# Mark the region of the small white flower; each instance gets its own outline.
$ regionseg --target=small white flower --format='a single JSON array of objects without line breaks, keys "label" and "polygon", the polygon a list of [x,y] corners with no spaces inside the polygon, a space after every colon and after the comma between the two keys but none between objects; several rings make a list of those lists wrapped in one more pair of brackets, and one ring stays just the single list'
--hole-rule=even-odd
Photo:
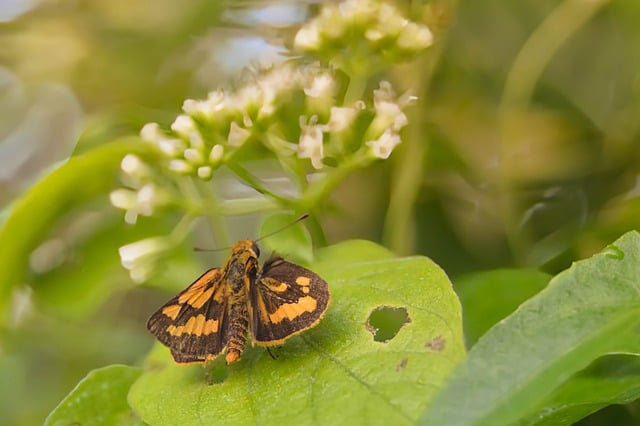
[{"label": "small white flower", "polygon": [[178,115],[172,124],[171,129],[175,132],[180,135],[188,136],[191,132],[195,130],[195,124],[193,120],[190,116],[184,115]]},{"label": "small white flower", "polygon": [[138,215],[138,213],[134,210],[127,210],[125,213],[125,218],[124,216],[125,223],[129,224],[130,225],[135,225],[137,221]]},{"label": "small white flower", "polygon": [[377,140],[371,141],[367,141],[366,145],[370,147],[370,152],[374,157],[382,159],[387,159],[390,155],[395,147],[401,142],[399,135],[388,130],[387,129]]},{"label": "small white flower", "polygon": [[172,246],[166,237],[154,237],[142,240],[120,247],[119,253],[123,267],[130,271],[130,275],[133,281],[138,283],[143,282],[149,278],[156,268],[162,257]]},{"label": "small white flower", "polygon": [[397,8],[387,3],[381,3],[377,15],[378,24],[386,36],[397,36],[410,22],[402,16]]},{"label": "small white flower", "polygon": [[155,208],[157,196],[155,186],[151,184],[146,184],[137,192],[136,199],[137,204],[136,209],[138,213],[144,216],[151,216]]},{"label": "small white flower", "polygon": [[155,186],[151,184],[145,184],[138,192],[123,188],[115,190],[110,193],[110,200],[111,204],[118,208],[125,210],[125,222],[129,224],[135,224],[139,215],[147,216],[151,216],[159,203],[159,197]]},{"label": "small white flower", "polygon": [[191,115],[195,115],[199,114],[208,115],[209,111],[208,109],[208,105],[206,101],[200,100],[186,99],[183,103],[182,110],[187,114]]},{"label": "small white flower", "polygon": [[320,43],[319,24],[317,20],[314,20],[300,28],[296,35],[294,39],[294,45],[297,50],[315,50],[320,47]]},{"label": "small white flower", "polygon": [[238,91],[237,96],[237,104],[242,106],[242,109],[252,109],[257,107],[259,108],[262,103],[264,98],[264,94],[262,88],[258,83],[254,82],[249,82]]},{"label": "small white flower", "polygon": [[126,154],[120,163],[121,170],[130,176],[141,176],[146,174],[147,168],[140,158],[134,154]]},{"label": "small white flower", "polygon": [[[262,74],[256,79],[255,84],[259,86],[262,92],[262,102],[270,105],[266,108],[273,108],[277,100],[281,97],[280,95],[299,86],[300,74],[299,69],[287,64],[283,64],[274,67],[267,72]],[[260,111],[263,115],[270,111]]]},{"label": "small white flower", "polygon": [[136,208],[137,196],[137,192],[127,189],[121,188],[115,190],[110,193],[110,201],[112,205],[120,209],[124,210],[128,210]]},{"label": "small white flower", "polygon": [[184,141],[180,139],[170,138],[164,138],[156,142],[157,147],[159,148],[162,153],[170,157],[175,157],[179,155],[183,152],[186,147],[186,145]]},{"label": "small white flower", "polygon": [[399,130],[408,124],[408,120],[406,115],[401,108],[396,102],[381,101],[376,103],[375,107],[377,116],[376,119],[381,121],[383,127],[389,126],[392,130],[397,131]]},{"label": "small white flower", "polygon": [[224,148],[221,144],[217,144],[215,145],[214,145],[210,153],[209,158],[210,163],[215,164],[219,162],[222,158],[224,153]]},{"label": "small white flower", "polygon": [[164,138],[163,134],[160,130],[158,123],[148,123],[143,126],[140,132],[140,136],[144,141],[149,142],[156,142]]},{"label": "small white flower", "polygon": [[213,171],[211,167],[209,166],[202,166],[197,169],[197,173],[198,177],[204,180],[208,179],[212,177]]},{"label": "small white flower", "polygon": [[323,156],[323,136],[322,127],[314,123],[318,118],[314,116],[309,120],[310,124],[304,124],[304,117],[301,117],[301,133],[298,148],[298,158],[310,158],[312,165],[315,169],[320,169],[324,166],[322,162]]},{"label": "small white flower", "polygon": [[390,82],[386,81],[380,81],[378,89],[374,89],[374,93],[373,97],[374,101],[374,104],[381,101],[389,101],[395,99],[396,95]]},{"label": "small white flower", "polygon": [[263,119],[270,116],[274,114],[275,108],[275,104],[277,99],[277,95],[276,86],[271,84],[266,84],[262,83],[262,103],[259,109],[258,117]]},{"label": "small white flower", "polygon": [[386,35],[378,28],[370,28],[372,29],[367,29],[365,32],[365,37],[370,41],[371,41],[375,42],[380,40]]},{"label": "small white flower", "polygon": [[433,34],[426,26],[417,24],[412,22],[408,24],[400,34],[397,41],[399,47],[409,50],[416,50],[414,51],[425,49],[433,44]]},{"label": "small white flower", "polygon": [[331,132],[338,132],[342,131],[346,129],[352,125],[359,111],[356,107],[331,107],[330,117],[327,125],[327,129]]},{"label": "small white flower", "polygon": [[177,172],[181,174],[187,174],[191,173],[193,169],[191,165],[187,162],[183,160],[178,159],[174,159],[169,162],[168,167],[171,170]]},{"label": "small white flower", "polygon": [[323,73],[317,75],[312,78],[309,87],[304,87],[304,92],[307,96],[315,98],[323,97],[325,98],[334,96],[335,86],[335,82],[331,75],[327,73]]},{"label": "small white flower", "polygon": [[188,99],[184,101],[182,109],[187,115],[210,117],[222,110],[228,107],[229,100],[226,94],[223,90],[217,90],[209,93],[206,100],[196,100]]},{"label": "small white flower", "polygon": [[231,122],[227,142],[229,146],[237,147],[242,145],[250,136],[251,132],[245,128],[241,127],[235,122]]},{"label": "small white flower", "polygon": [[224,90],[220,89],[209,92],[207,97],[207,101],[210,107],[210,111],[218,111],[224,108],[228,101],[228,97]]},{"label": "small white flower", "polygon": [[188,136],[189,144],[191,147],[196,149],[200,149],[204,148],[205,144],[202,134],[197,130],[194,130],[190,132]]},{"label": "small white flower", "polygon": [[204,157],[201,151],[197,149],[191,148],[189,148],[184,150],[184,158],[189,161],[196,164],[200,164],[204,162]]}]

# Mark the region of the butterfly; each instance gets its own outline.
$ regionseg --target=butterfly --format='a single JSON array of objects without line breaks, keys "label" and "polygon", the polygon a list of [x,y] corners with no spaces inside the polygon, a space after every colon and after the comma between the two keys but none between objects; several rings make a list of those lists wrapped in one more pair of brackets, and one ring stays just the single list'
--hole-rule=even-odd
[{"label": "butterfly", "polygon": [[307,269],[279,258],[267,260],[261,268],[258,260],[260,252],[256,242],[251,240],[240,240],[233,245],[231,254],[223,267],[209,269],[184,290],[151,315],[147,324],[148,329],[159,341],[170,349],[173,359],[178,363],[208,363],[226,350],[225,361],[230,364],[239,360],[246,344],[249,332],[253,344],[267,347],[280,344],[289,338],[318,324],[328,307],[330,300],[328,285],[321,277]]}]

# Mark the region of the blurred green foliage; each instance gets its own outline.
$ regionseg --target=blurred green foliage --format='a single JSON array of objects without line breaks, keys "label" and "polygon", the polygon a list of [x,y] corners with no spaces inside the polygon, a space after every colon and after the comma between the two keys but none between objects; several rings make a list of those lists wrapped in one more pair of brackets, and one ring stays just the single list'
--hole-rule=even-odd
[{"label": "blurred green foliage", "polygon": [[[315,226],[322,229],[328,243],[361,237],[382,243],[398,254],[422,253],[434,259],[460,286],[468,344],[545,285],[545,278],[598,251],[625,232],[640,227],[639,83],[640,5],[636,0],[604,1],[430,1],[397,1],[398,6],[415,20],[428,24],[437,42],[428,54],[383,72],[401,92],[410,88],[420,101],[412,107],[404,140],[389,160],[353,174],[331,194],[328,211]],[[315,13],[320,5],[303,3],[283,9],[289,23],[275,23],[277,1],[87,1],[33,2],[31,8],[13,17],[5,6],[0,26],[0,202],[2,207],[0,307],[4,325],[0,342],[0,408],[3,424],[38,425],[90,370],[111,364],[139,365],[153,343],[143,326],[148,315],[169,297],[131,283],[117,257],[117,247],[147,236],[171,233],[177,217],[141,218],[133,229],[108,202],[109,189],[116,187],[119,159],[137,145],[119,137],[136,134],[146,122],[171,123],[186,98],[202,98],[214,87],[233,84],[244,65],[273,58],[290,42],[295,25]],[[175,293],[206,267],[221,263],[224,253],[192,253],[192,246],[210,247],[214,241],[204,232],[195,232],[192,240],[176,248],[149,285]],[[588,367],[554,394],[560,402],[581,382],[623,372],[632,384],[611,381],[610,403],[629,403],[627,391],[637,384],[637,362],[607,358]],[[229,218],[225,231],[231,239],[256,238],[259,216]],[[631,423],[638,408],[630,405],[612,414]],[[584,424],[607,424],[606,410],[586,420]],[[506,275],[492,269],[526,267],[525,274]],[[478,288],[500,293],[501,297],[483,297]],[[58,166],[72,150],[74,155],[61,170]]]}]

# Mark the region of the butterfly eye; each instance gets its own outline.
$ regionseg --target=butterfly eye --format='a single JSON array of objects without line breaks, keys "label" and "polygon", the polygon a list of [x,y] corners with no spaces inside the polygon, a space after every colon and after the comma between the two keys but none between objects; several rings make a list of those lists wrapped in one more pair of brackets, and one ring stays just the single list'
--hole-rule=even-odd
[{"label": "butterfly eye", "polygon": [[253,250],[257,257],[261,256],[260,255],[260,250],[258,246],[255,242],[253,242],[251,248]]}]

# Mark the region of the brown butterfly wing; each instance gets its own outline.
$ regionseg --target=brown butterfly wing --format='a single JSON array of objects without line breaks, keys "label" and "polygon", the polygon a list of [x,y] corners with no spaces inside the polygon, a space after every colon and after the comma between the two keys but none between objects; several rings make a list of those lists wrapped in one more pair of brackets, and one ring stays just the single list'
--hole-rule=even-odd
[{"label": "brown butterfly wing", "polygon": [[267,346],[280,344],[289,337],[316,325],[322,317],[328,306],[330,299],[327,283],[319,276],[305,268],[277,258],[266,262],[250,291],[251,323],[251,331],[254,342],[259,345]]},{"label": "brown butterfly wing", "polygon": [[228,321],[226,321],[227,305],[222,271],[219,267],[208,270],[188,287],[153,314],[148,320],[147,327],[151,333],[155,335],[160,342],[170,348],[174,360],[178,363],[202,363],[212,360],[225,349],[226,344],[224,338]]}]

